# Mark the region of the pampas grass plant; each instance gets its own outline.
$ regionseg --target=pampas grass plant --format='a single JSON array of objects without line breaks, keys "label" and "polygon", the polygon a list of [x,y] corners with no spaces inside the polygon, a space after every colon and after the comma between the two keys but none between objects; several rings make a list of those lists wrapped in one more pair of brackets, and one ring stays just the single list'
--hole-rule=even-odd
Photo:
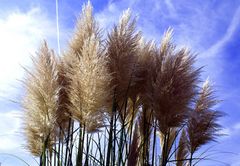
[{"label": "pampas grass plant", "polygon": [[26,75],[24,82],[26,93],[22,101],[24,111],[23,120],[24,118],[23,130],[27,141],[26,148],[35,156],[39,157],[39,166],[70,166],[74,165],[79,166],[112,166],[117,165],[140,166],[161,165],[159,166],[174,165],[180,166],[189,165],[195,165],[202,159],[196,156],[198,151],[203,145],[216,140],[219,135],[218,131],[222,128],[217,121],[223,114],[213,109],[218,102],[214,96],[212,87],[207,80],[203,86],[199,88],[201,68],[195,68],[196,57],[186,48],[178,49],[172,41],[173,29],[168,29],[164,34],[159,46],[153,41],[146,41],[136,26],[136,20],[129,9],[123,12],[118,24],[114,25],[112,31],[103,39],[103,32],[94,18],[93,9],[89,1],[84,7],[77,21],[75,31],[67,49],[61,57],[56,57],[53,51],[49,49],[45,41],[33,59],[33,69],[26,69]]}]

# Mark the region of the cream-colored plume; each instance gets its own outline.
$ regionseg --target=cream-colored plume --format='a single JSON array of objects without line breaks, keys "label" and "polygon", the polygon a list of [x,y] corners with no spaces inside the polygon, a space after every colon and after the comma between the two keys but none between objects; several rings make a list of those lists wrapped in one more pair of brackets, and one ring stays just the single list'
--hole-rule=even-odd
[{"label": "cream-colored plume", "polygon": [[[72,80],[70,87],[70,96],[72,104],[71,112],[73,116],[83,124],[90,128],[86,129],[93,131],[90,126],[94,126],[96,127],[102,125],[102,120],[103,116],[99,116],[102,112],[104,108],[107,104],[107,100],[109,99],[111,90],[109,89],[109,85],[111,80],[111,76],[108,71],[106,64],[107,64],[107,59],[104,55],[100,47],[100,40],[97,36],[93,35],[86,39],[83,46],[81,55],[78,63],[74,64],[77,65],[72,69],[70,77]],[[91,121],[94,121],[94,124],[90,124]]]},{"label": "cream-colored plume", "polygon": [[93,8],[89,0],[88,3],[83,6],[81,15],[79,17],[77,20],[76,26],[75,28],[75,32],[71,41],[70,42],[70,46],[71,52],[72,52],[77,56],[81,56],[82,47],[83,47],[85,40],[89,38],[90,36],[95,35],[98,39],[100,36],[100,31],[96,21],[95,20],[93,14]]},{"label": "cream-colored plume", "polygon": [[54,53],[49,49],[45,41],[39,51],[36,57],[33,57],[34,69],[30,71],[26,70],[27,75],[24,81],[26,88],[26,93],[22,103],[24,110],[24,131],[27,137],[27,147],[33,155],[38,156],[43,152],[44,144],[47,149],[51,150],[51,146],[55,138],[55,131],[57,112],[57,95],[58,89],[57,78],[56,61]]}]

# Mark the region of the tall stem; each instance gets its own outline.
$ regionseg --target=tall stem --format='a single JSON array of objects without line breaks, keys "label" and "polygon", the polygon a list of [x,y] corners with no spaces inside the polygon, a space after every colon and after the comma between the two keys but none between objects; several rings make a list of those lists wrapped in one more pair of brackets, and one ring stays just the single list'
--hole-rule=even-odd
[{"label": "tall stem", "polygon": [[58,151],[57,158],[57,162],[58,164],[56,165],[60,166],[60,160],[61,162],[60,158],[61,146],[62,139],[61,138],[61,130],[59,133],[59,137],[58,148],[56,149],[58,149],[57,153]]},{"label": "tall stem", "polygon": [[41,153],[40,160],[39,164],[40,162],[39,166],[43,166],[43,160],[42,159],[43,155]]},{"label": "tall stem", "polygon": [[127,106],[128,99],[126,96],[125,103],[124,102],[125,106],[122,118],[122,124],[121,129],[120,142],[118,154],[119,154],[118,161],[118,165],[120,166],[122,161],[123,156],[124,142],[125,125],[126,114]]},{"label": "tall stem", "polygon": [[133,101],[133,105],[132,110],[133,108],[132,116],[130,124],[130,144],[132,141],[132,134],[133,124],[135,113],[135,101]]},{"label": "tall stem", "polygon": [[81,153],[80,155],[81,149],[82,139],[81,141],[82,137],[82,128],[80,122],[79,124],[79,133],[78,146],[78,151],[77,155],[76,164],[77,166],[80,165],[81,159],[80,157]]},{"label": "tall stem", "polygon": [[166,134],[164,134],[164,138],[162,150],[162,157],[161,155],[162,159],[162,160],[161,164],[162,162],[161,166],[165,166],[165,157],[166,159],[165,155],[166,151],[165,153],[166,149],[165,151],[166,147]]},{"label": "tall stem", "polygon": [[[108,142],[107,156],[105,157],[107,157],[106,160],[106,166],[109,166],[110,162],[111,155],[112,145],[113,128],[114,116],[116,112],[116,106],[115,95],[113,99],[112,112],[110,124],[110,128]],[[115,139],[114,141],[116,141]]]},{"label": "tall stem", "polygon": [[189,162],[189,166],[192,166],[193,153],[191,151]]},{"label": "tall stem", "polygon": [[82,166],[83,154],[84,145],[85,131],[85,125],[84,123],[83,128],[81,128],[81,124],[80,125],[79,143],[78,149],[77,162],[77,166]]},{"label": "tall stem", "polygon": [[70,117],[69,119],[69,124],[67,134],[67,140],[66,141],[68,142],[66,142],[65,157],[65,163],[64,161],[65,165],[66,166],[67,166],[68,160],[67,161],[68,157],[69,148],[69,144],[70,140],[69,142],[71,134],[70,132],[71,128],[71,121],[72,121]]},{"label": "tall stem", "polygon": [[153,140],[152,154],[152,166],[154,165],[155,149],[156,139],[156,120],[154,120],[154,127]]},{"label": "tall stem", "polygon": [[63,157],[64,153],[63,154],[64,148],[64,140],[62,140],[61,147],[61,162],[59,162],[59,166],[62,165],[63,165],[64,159]]},{"label": "tall stem", "polygon": [[88,159],[89,155],[88,157],[89,151],[89,136],[87,133],[86,140],[86,153],[85,162],[84,166],[88,166]]},{"label": "tall stem", "polygon": [[72,156],[73,142],[74,126],[74,122],[72,119],[71,126],[70,140],[69,158],[68,163],[68,165],[72,165]]},{"label": "tall stem", "polygon": [[54,148],[54,166],[56,166],[56,159],[57,151],[57,147],[56,142],[58,141],[55,141]]},{"label": "tall stem", "polygon": [[170,129],[168,129],[166,133],[164,135],[164,145],[162,157],[163,158],[162,162],[162,166],[166,166],[168,161],[169,151],[169,143],[170,139],[169,141],[170,137]]},{"label": "tall stem", "polygon": [[116,132],[117,120],[117,116],[115,112],[114,118],[113,133],[113,141],[114,139],[113,143],[112,158],[112,162],[115,163],[116,153],[115,155],[116,145],[116,138],[117,140]]}]

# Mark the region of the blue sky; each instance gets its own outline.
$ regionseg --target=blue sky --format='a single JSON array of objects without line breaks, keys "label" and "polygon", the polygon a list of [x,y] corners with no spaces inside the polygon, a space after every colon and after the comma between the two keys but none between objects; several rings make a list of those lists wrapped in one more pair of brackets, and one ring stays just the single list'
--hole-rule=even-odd
[{"label": "blue sky", "polygon": [[[124,9],[130,8],[133,10],[133,14],[137,15],[139,28],[147,39],[154,39],[159,41],[164,31],[169,27],[174,28],[174,42],[180,46],[187,46],[194,52],[198,54],[197,66],[205,66],[202,76],[204,81],[208,76],[210,81],[215,85],[217,97],[223,101],[218,105],[217,109],[224,112],[228,115],[223,117],[220,122],[224,128],[221,132],[228,135],[218,139],[218,143],[214,143],[205,147],[214,145],[213,151],[208,154],[216,153],[211,159],[222,161],[232,166],[240,166],[240,83],[240,17],[240,0],[195,0],[195,1],[183,0],[92,0],[96,18],[99,22],[102,28],[107,32],[118,19]],[[20,100],[22,92],[21,86],[18,80],[23,77],[23,71],[20,65],[27,66],[31,65],[29,56],[34,53],[43,39],[47,40],[52,48],[57,48],[55,6],[55,1],[35,0],[0,0],[0,110],[0,162],[5,166],[24,165],[18,160],[3,154],[6,153],[14,154],[28,161],[31,165],[35,165],[33,159],[23,148],[24,141],[21,134],[21,120],[20,116],[21,110],[18,104],[13,103],[11,100]],[[66,48],[68,40],[73,32],[76,19],[81,10],[81,6],[86,1],[78,0],[59,0],[59,14],[60,40],[62,51]],[[208,166],[225,165],[220,163],[212,161],[204,161],[200,165]]]}]

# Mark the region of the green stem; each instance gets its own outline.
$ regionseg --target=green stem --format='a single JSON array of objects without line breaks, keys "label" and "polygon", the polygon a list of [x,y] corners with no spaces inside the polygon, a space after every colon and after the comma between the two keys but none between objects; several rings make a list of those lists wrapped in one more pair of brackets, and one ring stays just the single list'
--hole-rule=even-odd
[{"label": "green stem", "polygon": [[70,140],[69,142],[71,134],[70,132],[71,130],[71,118],[69,118],[69,122],[68,126],[69,124],[67,134],[67,138],[66,142],[67,140],[66,144],[65,155],[65,163],[64,161],[65,165],[66,166],[67,166],[68,162],[67,158],[68,159],[69,145]]},{"label": "green stem", "polygon": [[117,117],[115,113],[114,117],[114,121],[113,132],[113,141],[114,139],[113,143],[112,158],[112,163],[115,163],[115,159],[116,157],[115,153],[116,145],[116,138],[117,140],[116,131],[117,121]]},{"label": "green stem", "polygon": [[123,157],[124,141],[125,125],[126,115],[127,107],[128,99],[126,96],[125,103],[124,102],[125,106],[123,116],[121,129],[120,142],[118,154],[119,154],[118,163],[119,166],[120,166],[122,161],[123,161]]},{"label": "green stem", "polygon": [[42,165],[43,161],[42,159],[43,155],[41,153],[40,160],[40,164],[38,165],[43,166],[43,163]]},{"label": "green stem", "polygon": [[152,154],[152,166],[154,165],[155,149],[156,139],[156,128],[157,130],[156,124],[156,120],[154,120],[154,127],[153,140]]},{"label": "green stem", "polygon": [[130,124],[130,144],[132,141],[132,136],[133,122],[135,114],[135,101],[133,101],[133,106],[132,110],[133,108],[132,116]]},{"label": "green stem", "polygon": [[111,118],[110,125],[109,137],[108,140],[109,138],[108,143],[107,155],[106,158],[107,156],[106,161],[106,166],[109,166],[110,162],[111,155],[112,145],[113,128],[114,116],[116,112],[116,106],[115,95],[113,99],[112,112]]},{"label": "green stem", "polygon": [[191,151],[189,162],[189,166],[192,166],[193,154]]},{"label": "green stem", "polygon": [[57,147],[56,142],[58,141],[55,141],[54,148],[54,166],[56,166],[56,162],[57,154]]},{"label": "green stem", "polygon": [[[60,159],[61,145],[61,139],[59,135],[59,140],[57,152],[58,152],[57,156],[57,160],[58,166],[60,166]],[[59,134],[60,136],[60,131]]]},{"label": "green stem", "polygon": [[88,157],[89,151],[89,136],[87,133],[86,140],[86,153],[85,162],[84,166],[88,166],[88,159],[89,155]]},{"label": "green stem", "polygon": [[163,156],[162,154],[163,159],[162,166],[166,166],[168,161],[169,149],[169,143],[170,133],[170,129],[167,129],[169,130],[165,133],[167,134],[164,134],[164,145]]},{"label": "green stem", "polygon": [[78,151],[77,155],[76,164],[77,166],[80,165],[81,160],[80,157],[80,153],[81,149],[80,151],[81,145],[82,141],[81,143],[82,134],[82,130],[81,125],[80,123],[79,126],[80,130],[79,128],[79,133],[78,146]]},{"label": "green stem", "polygon": [[60,161],[59,165],[62,165],[64,161],[63,155],[64,157],[63,153],[64,149],[64,142],[63,141],[65,140],[62,140],[61,147],[61,163]]},{"label": "green stem", "polygon": [[166,156],[165,158],[165,153],[166,149],[165,151],[166,147],[166,132],[164,135],[164,138],[162,150],[162,157],[161,155],[162,159],[162,163],[161,166],[165,166],[165,160]]},{"label": "green stem", "polygon": [[72,156],[73,142],[74,127],[74,122],[72,119],[71,126],[70,141],[69,158],[68,156],[68,165],[72,165]]}]

